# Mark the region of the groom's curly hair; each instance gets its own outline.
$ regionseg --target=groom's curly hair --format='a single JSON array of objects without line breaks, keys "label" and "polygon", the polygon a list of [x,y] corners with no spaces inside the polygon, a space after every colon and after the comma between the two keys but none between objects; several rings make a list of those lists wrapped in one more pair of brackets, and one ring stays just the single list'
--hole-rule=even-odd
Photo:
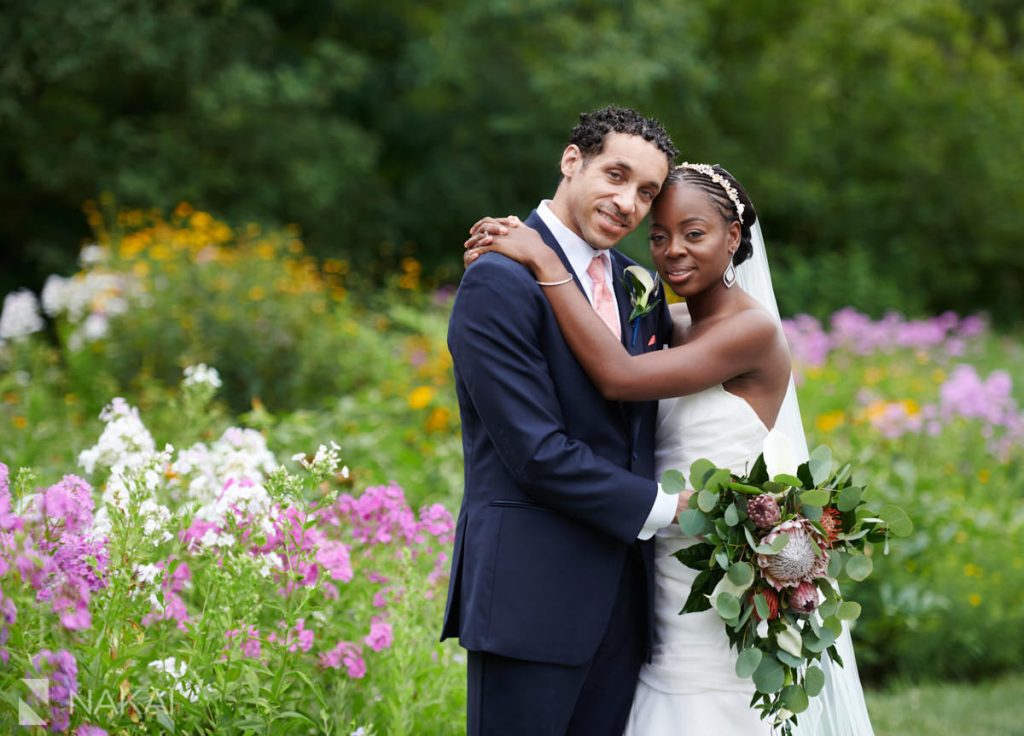
[{"label": "groom's curly hair", "polygon": [[571,130],[568,144],[575,144],[581,151],[585,161],[602,152],[605,139],[609,133],[621,133],[638,136],[658,147],[666,155],[670,167],[678,152],[667,132],[657,120],[643,116],[633,109],[611,105],[595,111],[579,114],[580,122]]}]

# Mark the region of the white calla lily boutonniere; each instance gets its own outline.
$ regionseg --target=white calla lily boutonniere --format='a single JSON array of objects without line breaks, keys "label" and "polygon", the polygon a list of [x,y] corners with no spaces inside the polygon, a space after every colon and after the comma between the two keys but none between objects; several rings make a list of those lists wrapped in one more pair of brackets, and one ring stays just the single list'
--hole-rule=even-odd
[{"label": "white calla lily boutonniere", "polygon": [[639,319],[653,311],[660,302],[660,298],[654,298],[660,289],[660,282],[656,281],[648,270],[638,265],[631,265],[625,268],[623,276],[623,284],[629,297],[632,308],[629,321],[633,327],[632,336],[632,344],[635,345],[639,330]]},{"label": "white calla lily boutonniere", "polygon": [[774,478],[781,474],[792,476],[796,476],[799,466],[789,437],[779,430],[773,428],[766,437],[763,444],[763,455],[769,478]]}]

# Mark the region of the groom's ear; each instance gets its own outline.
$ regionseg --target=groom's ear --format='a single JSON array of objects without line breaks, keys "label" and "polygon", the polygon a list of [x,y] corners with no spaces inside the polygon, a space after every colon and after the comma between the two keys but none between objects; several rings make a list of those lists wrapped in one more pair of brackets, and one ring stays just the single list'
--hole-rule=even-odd
[{"label": "groom's ear", "polygon": [[583,160],[583,155],[581,149],[575,144],[569,144],[564,150],[561,158],[560,167],[562,175],[567,178],[570,178],[576,174],[582,166]]}]

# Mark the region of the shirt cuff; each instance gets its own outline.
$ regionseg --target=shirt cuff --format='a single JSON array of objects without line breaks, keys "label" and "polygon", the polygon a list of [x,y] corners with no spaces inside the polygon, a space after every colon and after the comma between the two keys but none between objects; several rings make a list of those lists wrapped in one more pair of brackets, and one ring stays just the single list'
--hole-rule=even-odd
[{"label": "shirt cuff", "polygon": [[658,530],[671,524],[675,519],[678,498],[678,494],[669,494],[664,492],[659,482],[656,498],[648,518],[637,536],[638,540],[646,540],[651,538]]}]

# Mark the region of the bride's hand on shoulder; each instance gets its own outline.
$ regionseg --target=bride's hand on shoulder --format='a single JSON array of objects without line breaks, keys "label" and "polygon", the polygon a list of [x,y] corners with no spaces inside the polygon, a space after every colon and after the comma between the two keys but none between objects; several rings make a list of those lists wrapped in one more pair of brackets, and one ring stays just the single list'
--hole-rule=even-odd
[{"label": "bride's hand on shoulder", "polygon": [[525,265],[532,270],[537,281],[545,281],[563,278],[569,274],[555,252],[544,243],[537,231],[527,226],[514,216],[503,218],[482,218],[470,230],[470,236],[465,242],[464,264],[466,268],[484,253],[494,251]]}]

